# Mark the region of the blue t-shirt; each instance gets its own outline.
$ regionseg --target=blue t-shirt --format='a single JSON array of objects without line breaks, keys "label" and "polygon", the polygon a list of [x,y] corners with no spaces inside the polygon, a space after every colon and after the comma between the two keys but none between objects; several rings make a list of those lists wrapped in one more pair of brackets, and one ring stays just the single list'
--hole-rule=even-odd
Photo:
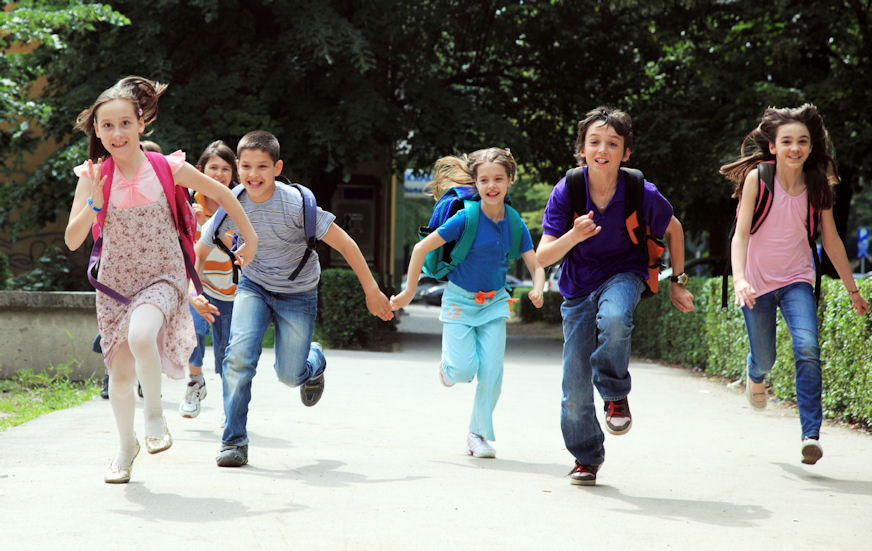
[{"label": "blue t-shirt", "polygon": [[[585,214],[593,210],[593,221],[602,228],[600,233],[580,243],[571,249],[563,261],[559,285],[561,294],[567,298],[577,298],[587,296],[616,273],[634,273],[647,280],[648,274],[641,249],[630,240],[624,219],[625,182],[622,171],[619,175],[615,194],[603,213],[599,212],[588,194],[588,203]],[[543,215],[543,233],[559,238],[573,227],[574,215],[570,195],[564,177],[556,185],[550,196]],[[643,218],[654,235],[663,236],[673,214],[673,208],[652,183],[645,181],[642,200]],[[585,185],[589,185],[586,166],[584,166]]]},{"label": "blue t-shirt", "polygon": [[[477,232],[472,246],[465,259],[447,275],[449,281],[470,292],[498,290],[505,287],[508,264],[507,256],[511,249],[511,232],[507,215],[496,223],[482,212],[479,217]],[[460,210],[437,229],[438,234],[447,242],[456,241],[460,238],[466,224],[466,215],[464,210]],[[522,234],[519,252],[523,253],[533,248],[532,240],[528,229],[522,222]]]}]

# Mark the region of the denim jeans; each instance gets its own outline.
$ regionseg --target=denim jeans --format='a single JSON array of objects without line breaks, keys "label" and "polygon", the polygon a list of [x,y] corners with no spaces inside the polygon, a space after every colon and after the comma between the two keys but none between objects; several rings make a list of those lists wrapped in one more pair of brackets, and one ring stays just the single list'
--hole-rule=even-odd
[{"label": "denim jeans", "polygon": [[580,464],[597,465],[604,463],[604,436],[595,411],[593,389],[594,385],[604,401],[618,400],[627,396],[631,389],[631,379],[628,368],[629,364],[633,313],[644,289],[644,281],[635,274],[619,273],[606,280],[600,287],[586,297],[564,300],[561,308],[564,335],[563,364],[563,392],[561,408],[561,427],[567,449]]},{"label": "denim jeans", "polygon": [[229,341],[233,307],[233,301],[225,301],[209,297],[210,303],[218,308],[220,314],[215,316],[215,321],[211,324],[213,340],[213,348],[215,371],[218,375],[222,375],[222,369],[227,345]]},{"label": "denim jeans", "polygon": [[773,367],[776,357],[776,308],[780,308],[784,319],[791,334],[796,373],[795,377],[796,393],[803,438],[810,436],[819,436],[822,419],[821,393],[822,385],[818,331],[817,309],[812,286],[806,282],[797,282],[757,297],[753,309],[742,307],[750,342],[750,352],[747,359],[748,375],[755,383],[763,382],[765,376]]},{"label": "denim jeans", "polygon": [[243,445],[249,443],[246,429],[248,409],[251,398],[251,385],[262,349],[262,339],[272,321],[275,325],[275,371],[280,381],[288,386],[296,387],[322,374],[326,366],[326,361],[319,347],[311,344],[317,308],[317,289],[295,294],[270,292],[242,276],[239,282],[234,300],[229,341],[222,370],[225,415],[226,419],[222,439],[223,445]]},{"label": "denim jeans", "polygon": [[196,345],[189,359],[189,364],[196,367],[202,367],[205,350],[205,338],[209,333],[209,325],[208,321],[198,314],[196,310],[189,303],[189,309],[193,319],[196,337]]}]

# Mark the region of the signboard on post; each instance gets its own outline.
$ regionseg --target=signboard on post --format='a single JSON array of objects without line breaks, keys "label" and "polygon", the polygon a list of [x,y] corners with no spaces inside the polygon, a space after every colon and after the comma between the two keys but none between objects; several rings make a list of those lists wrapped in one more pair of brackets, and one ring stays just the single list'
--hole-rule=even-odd
[{"label": "signboard on post", "polygon": [[416,174],[412,169],[406,169],[404,175],[404,196],[408,198],[422,198],[427,196],[424,193],[424,187],[432,181],[432,178],[430,174],[420,173]]},{"label": "signboard on post", "polygon": [[869,254],[869,229],[865,227],[859,227],[857,231],[857,256],[860,260],[860,273],[865,273],[866,268],[865,265],[865,261]]}]

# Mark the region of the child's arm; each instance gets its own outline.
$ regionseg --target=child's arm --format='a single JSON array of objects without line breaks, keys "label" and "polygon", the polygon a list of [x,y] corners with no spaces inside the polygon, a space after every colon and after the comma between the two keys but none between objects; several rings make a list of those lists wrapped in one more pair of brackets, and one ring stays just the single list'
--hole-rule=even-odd
[{"label": "child's arm", "polygon": [[[676,217],[672,216],[671,220],[665,232],[665,239],[672,263],[673,274],[680,274],[684,272],[684,238],[682,225]],[[670,283],[670,297],[673,304],[676,308],[683,312],[688,312],[694,309],[693,296],[685,286],[677,283]]]},{"label": "child's arm", "polygon": [[390,303],[387,298],[380,290],[356,242],[342,229],[333,222],[321,240],[340,253],[355,273],[365,293],[367,308],[371,314],[378,317],[385,322],[393,318]]},{"label": "child's arm", "polygon": [[529,291],[528,296],[533,304],[537,308],[541,308],[544,302],[543,292],[545,279],[545,275],[544,270],[538,261],[534,250],[530,249],[522,254],[522,258],[533,278],[533,288]]},{"label": "child's arm", "polygon": [[79,179],[76,189],[64,238],[66,244],[70,250],[76,250],[82,245],[96,220],[97,214],[87,202],[89,197],[92,199],[93,207],[100,209],[105,208],[103,204],[103,187],[106,177],[100,178],[101,170],[101,162],[95,165],[89,160],[87,169]]},{"label": "child's arm", "polygon": [[558,238],[548,234],[543,234],[535,254],[540,266],[548,266],[560,260],[577,244],[599,233],[602,228],[593,222],[593,210],[587,214],[576,218],[571,229]]},{"label": "child's arm", "polygon": [[[194,289],[193,282],[189,282],[189,302],[202,317],[211,323],[214,323],[214,315],[220,315],[217,307],[209,303],[207,298],[203,295],[194,295]],[[194,245],[195,257],[195,269],[201,281],[204,281],[204,270],[205,260],[211,250],[199,240]]]},{"label": "child's arm", "polygon": [[409,304],[414,297],[417,288],[417,284],[427,253],[437,248],[446,242],[435,230],[425,238],[417,243],[413,248],[407,273],[406,288],[398,295],[391,297],[390,303],[393,310],[397,310]]},{"label": "child's arm", "polygon": [[746,305],[753,310],[755,302],[756,291],[745,278],[745,271],[750,230],[754,208],[758,193],[759,182],[756,169],[748,172],[743,185],[741,201],[740,201],[735,233],[731,243],[731,262],[732,268],[735,304],[741,307]]},{"label": "child's arm", "polygon": [[821,210],[821,235],[823,247],[840,277],[848,293],[853,309],[860,315],[866,314],[869,309],[867,301],[860,293],[853,276],[844,246],[835,226],[832,209]]},{"label": "child's arm", "polygon": [[245,243],[236,251],[237,263],[240,267],[253,259],[256,253],[258,242],[258,238],[256,233],[241,205],[230,189],[196,170],[191,164],[185,163],[174,175],[176,184],[184,186],[199,192],[206,196],[216,200],[225,210],[239,229]]}]

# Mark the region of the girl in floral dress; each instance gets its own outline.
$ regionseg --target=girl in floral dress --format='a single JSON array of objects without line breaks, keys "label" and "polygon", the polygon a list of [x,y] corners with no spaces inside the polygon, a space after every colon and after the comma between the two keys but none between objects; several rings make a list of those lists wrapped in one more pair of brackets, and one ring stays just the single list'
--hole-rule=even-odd
[{"label": "girl in floral dress", "polygon": [[[101,292],[97,292],[96,307],[104,357],[109,374],[109,395],[119,435],[118,449],[104,476],[106,483],[127,483],[130,479],[133,460],[141,449],[133,428],[135,407],[134,385],[138,377],[143,390],[146,450],[151,454],[169,449],[172,441],[161,407],[161,371],[174,378],[182,378],[195,341],[192,319],[187,307],[187,278],[184,260],[170,206],[154,168],[140,147],[140,136],[156,117],[158,100],[167,86],[139,77],[126,77],[102,93],[92,106],[78,115],[76,126],[90,137],[89,160],[73,170],[79,178],[64,241],[74,251],[85,241],[100,211],[106,209],[102,230],[104,241],[97,280],[130,300],[126,305]],[[257,237],[242,208],[229,189],[201,173],[185,161],[183,151],[166,156],[175,183],[216,198],[240,228],[246,242],[237,255],[240,266],[251,260],[256,252]],[[115,165],[109,199],[104,205],[103,187],[107,177],[101,177],[101,162],[111,157]],[[205,298],[198,296],[190,301],[201,313],[212,312]]]}]

